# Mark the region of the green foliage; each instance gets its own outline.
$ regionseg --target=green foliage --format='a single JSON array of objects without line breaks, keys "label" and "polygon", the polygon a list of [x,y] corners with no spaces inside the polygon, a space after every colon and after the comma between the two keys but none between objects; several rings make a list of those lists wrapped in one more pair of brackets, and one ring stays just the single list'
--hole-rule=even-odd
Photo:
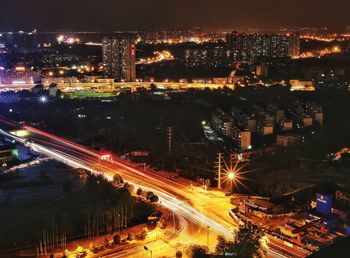
[{"label": "green foliage", "polygon": [[113,242],[115,245],[119,245],[121,242],[121,238],[119,234],[116,234],[113,238]]},{"label": "green foliage", "polygon": [[141,188],[138,188],[136,194],[139,196],[141,196],[143,192]]},{"label": "green foliage", "polygon": [[96,236],[120,230],[130,225],[141,223],[147,221],[147,217],[152,213],[153,207],[146,203],[138,201],[131,196],[127,188],[118,189],[108,182],[101,176],[95,176],[89,175],[85,183],[80,190],[74,189],[72,184],[68,181],[63,181],[63,194],[58,198],[32,201],[28,201],[21,203],[16,203],[16,206],[10,204],[2,208],[0,214],[0,250],[5,250],[30,245],[34,247],[38,246],[39,242],[43,240],[43,235],[48,235],[54,239],[59,239],[63,236],[76,238]]},{"label": "green foliage", "polygon": [[208,248],[205,246],[196,245],[192,245],[187,251],[187,253],[188,257],[193,258],[203,258],[207,257],[208,253]]},{"label": "green foliage", "polygon": [[177,251],[176,254],[176,258],[182,258],[183,256],[182,252],[181,251]]},{"label": "green foliage", "polygon": [[262,231],[256,226],[252,224],[247,224],[241,227],[236,233],[234,241],[230,241],[226,240],[223,236],[218,236],[218,243],[216,247],[216,255],[224,255],[228,257],[250,258],[255,257],[261,257],[264,252],[261,245],[261,240],[264,235]]}]

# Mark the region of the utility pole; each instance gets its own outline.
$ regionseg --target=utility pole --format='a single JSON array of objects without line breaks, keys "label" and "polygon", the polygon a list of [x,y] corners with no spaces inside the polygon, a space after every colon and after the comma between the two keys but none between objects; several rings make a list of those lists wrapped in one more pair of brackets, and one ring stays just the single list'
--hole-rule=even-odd
[{"label": "utility pole", "polygon": [[208,225],[207,227],[207,248],[209,251],[209,231],[210,227]]},{"label": "utility pole", "polygon": [[233,154],[230,154],[230,171],[234,170],[233,169],[233,159],[235,154],[231,153]]},{"label": "utility pole", "polygon": [[174,212],[173,213],[173,234],[177,233],[176,232],[176,222]]},{"label": "utility pole", "polygon": [[172,148],[173,132],[173,131],[172,127],[168,127],[167,133],[168,145],[168,150],[169,156],[171,156]]},{"label": "utility pole", "polygon": [[152,250],[150,249],[146,246],[144,246],[144,250],[145,250],[150,253],[150,257],[152,258],[152,254],[153,254]]},{"label": "utility pole", "polygon": [[218,184],[218,189],[221,189],[221,177],[222,161],[222,153],[218,153],[217,156],[218,154],[217,159],[218,159],[217,164],[217,174],[218,178],[217,176]]}]

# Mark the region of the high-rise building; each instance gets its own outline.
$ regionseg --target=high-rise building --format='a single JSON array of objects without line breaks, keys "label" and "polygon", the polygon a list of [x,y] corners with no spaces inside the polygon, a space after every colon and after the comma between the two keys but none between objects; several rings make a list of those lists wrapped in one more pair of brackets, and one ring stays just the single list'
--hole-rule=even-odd
[{"label": "high-rise building", "polygon": [[227,65],[227,60],[226,49],[224,44],[215,44],[217,45],[209,44],[200,44],[202,45],[197,45],[187,49],[184,52],[184,62],[187,67],[207,66],[214,67],[218,67]]},{"label": "high-rise building", "polygon": [[128,36],[121,36],[119,37],[107,37],[103,38],[102,45],[102,53],[104,68],[104,73],[105,77],[117,79],[119,81],[136,81],[136,64],[135,66],[136,58],[136,52],[135,41],[132,37]]},{"label": "high-rise building", "polygon": [[233,32],[227,35],[226,44],[227,42],[227,50],[231,61],[253,61],[259,58],[282,58],[294,55],[299,53],[299,35],[297,34],[290,35],[280,34],[250,34]]},{"label": "high-rise building", "polygon": [[289,34],[289,56],[299,56],[300,54],[300,33],[298,31],[294,31]]}]

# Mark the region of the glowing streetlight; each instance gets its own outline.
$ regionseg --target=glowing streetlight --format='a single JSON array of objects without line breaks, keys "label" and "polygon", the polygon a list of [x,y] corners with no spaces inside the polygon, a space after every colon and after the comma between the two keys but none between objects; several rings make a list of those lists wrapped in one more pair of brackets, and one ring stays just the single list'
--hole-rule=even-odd
[{"label": "glowing streetlight", "polygon": [[230,180],[234,180],[235,178],[235,173],[232,171],[231,171],[227,173],[227,178]]},{"label": "glowing streetlight", "polygon": [[45,96],[40,96],[39,98],[39,102],[43,104],[46,104],[48,102],[48,98]]}]

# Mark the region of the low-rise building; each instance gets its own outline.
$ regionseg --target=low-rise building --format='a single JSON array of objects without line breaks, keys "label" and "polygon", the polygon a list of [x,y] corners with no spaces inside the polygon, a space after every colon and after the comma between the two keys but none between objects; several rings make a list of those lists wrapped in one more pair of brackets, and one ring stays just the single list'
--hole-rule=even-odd
[{"label": "low-rise building", "polygon": [[232,126],[233,128],[232,120],[224,114],[219,112],[212,115],[212,122],[214,130],[220,134],[227,137],[231,138],[232,136]]},{"label": "low-rise building", "polygon": [[265,122],[264,123],[260,123],[258,126],[258,132],[262,135],[266,136],[267,135],[272,135],[274,132],[274,128],[273,124]]},{"label": "low-rise building", "polygon": [[251,132],[247,129],[242,130],[235,126],[233,126],[232,129],[232,138],[236,146],[240,148],[242,150],[246,150],[251,148]]},{"label": "low-rise building", "polygon": [[16,66],[16,67],[9,69],[0,70],[0,83],[3,84],[9,84],[18,85],[29,84],[40,83],[41,81],[41,75],[40,71],[36,71],[31,68],[28,68],[24,66],[20,65]]},{"label": "low-rise building", "polygon": [[279,146],[287,148],[293,146],[302,142],[302,137],[298,135],[294,134],[285,134],[283,135],[277,135],[276,141],[276,145]]},{"label": "low-rise building", "polygon": [[315,91],[315,86],[313,81],[308,81],[294,80],[290,80],[291,90],[292,91]]},{"label": "low-rise building", "polygon": [[315,111],[313,114],[313,116],[314,122],[318,122],[321,127],[323,126],[323,112],[321,111]]},{"label": "low-rise building", "polygon": [[280,127],[282,131],[289,131],[293,129],[293,121],[291,120],[281,120],[279,123]]},{"label": "low-rise building", "polygon": [[313,119],[310,115],[306,114],[300,114],[294,113],[292,114],[293,118],[293,121],[297,129],[303,128],[305,127],[309,127],[313,125]]}]

